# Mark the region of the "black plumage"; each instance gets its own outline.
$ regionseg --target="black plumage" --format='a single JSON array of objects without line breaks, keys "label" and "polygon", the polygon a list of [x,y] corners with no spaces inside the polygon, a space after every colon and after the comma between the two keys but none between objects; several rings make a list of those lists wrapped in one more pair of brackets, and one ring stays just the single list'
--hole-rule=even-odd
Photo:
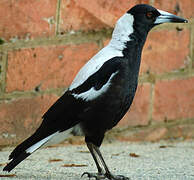
[{"label": "black plumage", "polygon": [[80,71],[69,88],[62,97],[57,100],[43,116],[43,120],[41,125],[33,135],[16,147],[10,155],[11,162],[3,169],[6,171],[10,171],[28,156],[39,148],[47,144],[51,141],[55,141],[59,135],[69,130],[72,132],[74,127],[78,126],[84,134],[87,145],[93,157],[99,173],[84,173],[90,177],[94,177],[97,179],[102,179],[107,178],[113,180],[126,180],[129,178],[122,176],[116,176],[111,174],[100,152],[99,148],[102,143],[106,131],[113,128],[122,118],[129,108],[133,100],[137,88],[139,71],[141,58],[141,54],[148,32],[156,25],[166,22],[185,22],[187,20],[154,8],[148,5],[143,4],[141,5],[137,5],[131,9],[119,19],[113,32],[112,39],[107,47],[103,49],[86,64]]}]

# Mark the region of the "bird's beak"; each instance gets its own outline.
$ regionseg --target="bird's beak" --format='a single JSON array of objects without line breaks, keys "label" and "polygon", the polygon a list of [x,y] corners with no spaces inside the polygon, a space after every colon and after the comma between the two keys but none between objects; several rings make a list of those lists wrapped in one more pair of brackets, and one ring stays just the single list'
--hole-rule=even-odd
[{"label": "bird's beak", "polygon": [[170,22],[179,23],[186,23],[189,21],[185,19],[180,17],[164,11],[160,10],[157,11],[160,13],[160,16],[157,17],[155,23],[153,23],[157,25],[158,24]]}]

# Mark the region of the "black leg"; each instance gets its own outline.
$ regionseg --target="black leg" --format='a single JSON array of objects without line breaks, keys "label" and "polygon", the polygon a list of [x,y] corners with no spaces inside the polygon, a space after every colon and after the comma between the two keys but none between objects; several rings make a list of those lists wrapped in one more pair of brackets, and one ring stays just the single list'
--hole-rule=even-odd
[{"label": "black leg", "polygon": [[110,172],[106,164],[100,151],[98,147],[94,145],[93,146],[93,147],[95,151],[99,157],[104,168],[106,173],[110,173]]},{"label": "black leg", "polygon": [[[86,172],[82,174],[82,176],[86,175],[90,178],[95,178],[97,180],[107,179],[112,180],[129,180],[129,178],[119,175],[116,176],[116,175],[111,174],[106,164],[100,151],[98,147],[91,143],[87,143],[88,149],[89,149],[96,164],[98,171],[98,173],[90,173]],[[103,169],[100,166],[99,159],[105,171],[105,173],[103,173]]]},{"label": "black leg", "polygon": [[87,146],[90,152],[91,153],[97,167],[99,173],[103,173],[101,172],[103,171],[99,164],[97,157],[97,155],[96,155],[94,150],[93,145],[92,143],[87,143]]}]

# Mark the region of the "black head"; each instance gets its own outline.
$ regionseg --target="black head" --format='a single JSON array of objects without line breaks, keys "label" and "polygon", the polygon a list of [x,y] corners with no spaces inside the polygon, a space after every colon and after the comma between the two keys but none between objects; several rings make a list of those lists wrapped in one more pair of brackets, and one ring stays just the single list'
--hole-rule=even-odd
[{"label": "black head", "polygon": [[169,22],[171,22],[184,23],[188,21],[182,18],[164,11],[159,10],[149,5],[145,4],[139,4],[137,5],[130,9],[127,13],[133,15],[134,19],[134,24],[135,22],[137,26],[138,25],[143,26],[148,31],[153,27],[159,24]]}]

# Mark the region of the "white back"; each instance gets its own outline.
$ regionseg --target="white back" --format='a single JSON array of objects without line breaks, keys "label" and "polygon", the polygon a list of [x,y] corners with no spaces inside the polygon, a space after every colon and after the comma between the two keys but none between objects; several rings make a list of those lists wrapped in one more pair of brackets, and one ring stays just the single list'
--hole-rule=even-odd
[{"label": "white back", "polygon": [[126,47],[125,43],[130,40],[129,35],[134,32],[133,31],[133,24],[134,20],[133,16],[127,13],[126,13],[118,20],[115,26],[112,36],[112,38],[108,45],[101,50],[84,65],[80,70],[73,81],[69,88],[69,90],[71,90],[79,86],[85,81],[93,74],[98,71],[103,64],[110,59],[114,57],[122,57],[123,55],[122,50]]}]

